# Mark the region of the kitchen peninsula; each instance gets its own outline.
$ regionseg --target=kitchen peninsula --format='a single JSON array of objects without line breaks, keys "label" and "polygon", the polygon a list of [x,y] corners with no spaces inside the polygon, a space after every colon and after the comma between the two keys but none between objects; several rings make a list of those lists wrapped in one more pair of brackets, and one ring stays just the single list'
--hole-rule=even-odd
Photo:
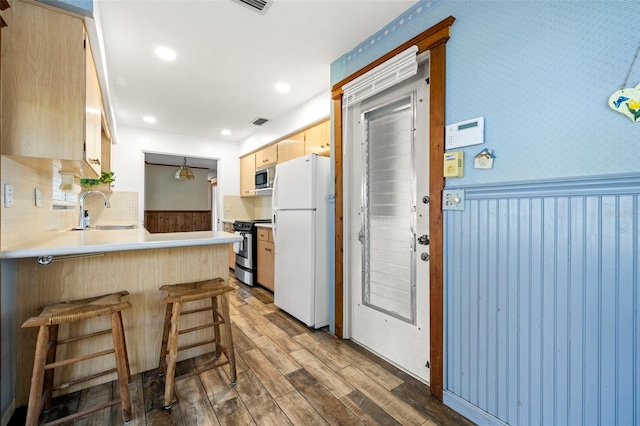
[{"label": "kitchen peninsula", "polygon": [[[112,230],[58,231],[43,234],[42,238],[27,244],[21,243],[3,247],[0,259],[15,259],[16,283],[16,406],[27,405],[29,387],[37,330],[20,328],[21,324],[42,306],[53,302],[90,297],[125,290],[130,293],[127,299],[134,308],[122,312],[131,374],[157,369],[165,311],[164,294],[158,290],[162,285],[203,280],[218,277],[228,280],[229,244],[240,240],[239,236],[219,231],[160,234],[150,234],[143,229]],[[112,357],[102,357],[91,361],[56,369],[56,383],[68,382],[79,376],[83,377],[113,368]],[[64,394],[115,379],[115,373],[76,385],[64,390]],[[108,328],[108,317],[97,318],[80,332],[84,334]],[[88,353],[88,348],[70,344],[60,350],[66,351],[65,357]],[[182,318],[181,326],[187,327],[202,320],[205,311]],[[213,349],[206,346],[180,352],[179,359],[188,358]],[[108,346],[109,334],[95,339],[96,347]],[[44,266],[35,261],[38,256],[53,256],[52,261]],[[61,339],[66,337],[66,327],[60,327]],[[190,344],[189,336],[185,336],[181,343]]]}]

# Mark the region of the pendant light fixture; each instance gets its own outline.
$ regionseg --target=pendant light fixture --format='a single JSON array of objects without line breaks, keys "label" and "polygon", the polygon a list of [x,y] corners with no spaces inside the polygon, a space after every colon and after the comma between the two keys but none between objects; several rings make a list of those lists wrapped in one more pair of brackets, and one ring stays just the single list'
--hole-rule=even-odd
[{"label": "pendant light fixture", "polygon": [[175,174],[175,179],[182,180],[194,180],[195,177],[193,172],[187,167],[186,162],[186,157],[184,157],[184,161],[180,168]]}]

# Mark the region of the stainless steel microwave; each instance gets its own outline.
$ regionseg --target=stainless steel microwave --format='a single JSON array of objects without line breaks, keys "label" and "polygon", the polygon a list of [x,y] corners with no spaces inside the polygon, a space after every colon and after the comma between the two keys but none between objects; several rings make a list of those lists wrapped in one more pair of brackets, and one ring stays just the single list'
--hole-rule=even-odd
[{"label": "stainless steel microwave", "polygon": [[273,182],[275,175],[275,166],[268,166],[263,168],[257,169],[255,175],[255,189],[264,189],[273,188]]}]

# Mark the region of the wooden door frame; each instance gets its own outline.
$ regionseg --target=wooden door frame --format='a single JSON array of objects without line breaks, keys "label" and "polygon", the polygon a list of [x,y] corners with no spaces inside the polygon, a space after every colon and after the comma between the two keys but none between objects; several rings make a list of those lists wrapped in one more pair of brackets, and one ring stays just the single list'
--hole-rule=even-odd
[{"label": "wooden door frame", "polygon": [[343,337],[344,272],[343,255],[343,135],[342,108],[343,86],[415,44],[418,48],[418,54],[430,50],[429,100],[429,186],[430,208],[429,212],[430,248],[430,373],[430,389],[432,394],[442,401],[443,392],[444,358],[443,353],[444,341],[443,254],[443,231],[442,192],[444,188],[443,165],[445,121],[445,109],[446,43],[450,37],[450,28],[456,18],[450,16],[432,27],[332,86],[334,143],[335,197],[335,332],[338,337]]}]

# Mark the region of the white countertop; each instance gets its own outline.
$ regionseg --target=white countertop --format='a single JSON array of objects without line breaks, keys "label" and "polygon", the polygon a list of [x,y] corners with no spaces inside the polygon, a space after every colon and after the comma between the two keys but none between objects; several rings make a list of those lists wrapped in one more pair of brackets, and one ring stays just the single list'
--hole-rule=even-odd
[{"label": "white countertop", "polygon": [[234,234],[221,231],[207,231],[151,234],[144,227],[135,229],[115,230],[97,230],[73,231],[69,230],[57,231],[44,234],[41,239],[8,247],[2,247],[0,254],[1,259],[23,258],[45,256],[84,254],[104,252],[164,248],[233,243],[241,241],[242,237]]},{"label": "white countertop", "polygon": [[273,229],[273,227],[272,223],[257,223],[254,225],[258,228],[266,228]]}]

